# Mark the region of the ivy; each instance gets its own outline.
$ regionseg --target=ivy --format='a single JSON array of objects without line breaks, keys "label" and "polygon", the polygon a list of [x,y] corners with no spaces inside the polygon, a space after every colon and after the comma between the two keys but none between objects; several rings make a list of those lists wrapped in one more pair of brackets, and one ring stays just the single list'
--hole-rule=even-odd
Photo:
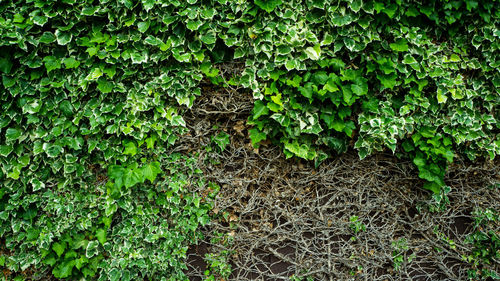
[{"label": "ivy", "polygon": [[[412,158],[427,189],[437,193],[444,189],[446,168],[457,156],[495,158],[500,152],[499,110],[500,98],[498,2],[458,1],[364,1],[278,0],[101,1],[9,0],[0,2],[0,195],[0,234],[11,254],[2,261],[10,271],[22,271],[32,266],[51,271],[57,278],[113,280],[160,279],[185,280],[183,273],[186,247],[198,239],[197,228],[208,222],[209,200],[205,202],[187,189],[193,181],[205,186],[190,157],[166,153],[188,129],[182,115],[201,93],[200,82],[205,78],[216,84],[238,85],[252,90],[255,105],[248,120],[252,144],[256,147],[265,140],[280,146],[287,157],[297,156],[320,163],[329,155],[344,152],[352,144],[362,158],[384,149]],[[234,60],[244,66],[240,74],[225,82],[216,65]],[[222,132],[212,140],[223,151],[230,142],[227,134]]]}]

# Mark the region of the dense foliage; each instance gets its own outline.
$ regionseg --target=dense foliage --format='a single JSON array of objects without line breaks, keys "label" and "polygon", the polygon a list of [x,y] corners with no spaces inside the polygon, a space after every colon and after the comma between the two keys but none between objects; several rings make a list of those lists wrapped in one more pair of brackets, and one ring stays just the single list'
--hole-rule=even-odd
[{"label": "dense foliage", "polygon": [[324,146],[343,153],[352,142],[362,159],[373,152],[388,148],[394,152],[406,152],[419,169],[421,178],[427,180],[425,187],[437,193],[445,184],[443,180],[447,164],[452,162],[458,151],[471,159],[488,154],[491,159],[500,153],[498,111],[500,103],[500,62],[498,22],[500,13],[498,1],[488,1],[480,5],[475,1],[348,1],[343,2],[313,1],[298,4],[292,1],[280,5],[250,28],[251,61],[247,60],[247,66],[260,78],[267,81],[261,86],[250,122],[255,125],[251,136],[254,143],[267,138],[275,139],[283,145],[285,154],[320,161],[326,157]]},{"label": "dense foliage", "polygon": [[470,158],[487,155],[492,158],[500,153],[498,108],[500,103],[499,1],[457,1],[277,0],[186,0],[86,0],[10,0],[0,2],[0,107],[0,234],[10,252],[4,263],[10,270],[19,271],[29,267],[50,268],[56,277],[99,276],[101,280],[136,280],[139,276],[170,280],[183,280],[182,263],[188,243],[196,242],[198,225],[207,223],[210,201],[188,191],[191,185],[207,187],[190,157],[166,154],[168,150],[187,129],[181,113],[200,95],[199,83],[204,76],[217,77],[216,64],[232,60],[244,63],[244,72],[230,80],[254,91],[255,106],[248,123],[254,126],[250,133],[253,144],[269,139],[282,146],[286,154],[320,162],[334,151],[342,152],[352,143],[362,158],[386,147],[412,157],[429,189],[437,193],[444,184],[445,169],[459,151]]}]

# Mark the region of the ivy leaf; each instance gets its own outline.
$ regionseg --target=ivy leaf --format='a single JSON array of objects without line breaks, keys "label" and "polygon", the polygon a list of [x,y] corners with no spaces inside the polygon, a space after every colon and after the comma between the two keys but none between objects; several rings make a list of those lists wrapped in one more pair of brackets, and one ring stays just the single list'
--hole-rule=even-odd
[{"label": "ivy leaf", "polygon": [[66,278],[71,276],[72,274],[72,270],[76,263],[76,261],[74,260],[68,260],[64,261],[54,268],[52,272],[55,278]]},{"label": "ivy leaf", "polygon": [[194,20],[192,21],[188,21],[186,24],[186,26],[189,30],[194,31],[198,30],[199,27],[203,25],[203,22],[199,20]]},{"label": "ivy leaf", "polygon": [[350,24],[354,20],[352,15],[351,14],[339,15],[341,14],[336,14],[336,15],[332,17],[332,24],[337,27],[341,27]]},{"label": "ivy leaf", "polygon": [[259,100],[258,100],[254,102],[254,107],[252,111],[252,118],[255,120],[259,118],[260,116],[265,115],[269,113],[269,109],[266,106],[263,101]]},{"label": "ivy leaf", "polygon": [[60,145],[45,143],[43,145],[43,149],[49,157],[53,158],[58,156],[61,152],[62,154],[63,149]]},{"label": "ivy leaf", "polygon": [[68,100],[63,100],[59,105],[59,109],[67,116],[71,116],[73,113],[73,107],[70,101]]},{"label": "ivy leaf", "polygon": [[142,170],[135,167],[129,167],[129,168],[125,170],[124,179],[123,183],[125,187],[129,188],[137,184],[137,183],[144,182],[143,172]]},{"label": "ivy leaf", "polygon": [[292,142],[286,142],[285,145],[285,149],[286,149],[291,152],[295,155],[304,159],[309,160],[313,160],[316,156],[316,152],[309,147],[309,146],[305,144],[301,144],[301,145],[295,140]]},{"label": "ivy leaf", "polygon": [[214,31],[210,30],[208,31],[200,37],[200,40],[204,43],[208,45],[210,45],[215,44],[216,40],[216,36]]},{"label": "ivy leaf", "polygon": [[442,186],[439,184],[435,182],[426,182],[425,184],[424,182],[423,188],[431,191],[435,194],[439,194]]},{"label": "ivy leaf", "polygon": [[45,65],[48,74],[49,73],[56,69],[60,69],[61,67],[61,61],[53,56],[47,56],[45,57],[44,57],[43,61]]},{"label": "ivy leaf", "polygon": [[150,25],[149,21],[145,21],[147,22],[139,22],[138,24],[138,28],[139,32],[143,33],[147,31],[148,30]]},{"label": "ivy leaf", "polygon": [[317,44],[313,47],[309,47],[305,49],[305,52],[309,58],[310,59],[314,60],[318,60],[320,58],[321,52],[320,44]]},{"label": "ivy leaf", "polygon": [[269,13],[271,12],[277,7],[282,4],[282,0],[254,0],[255,5]]},{"label": "ivy leaf", "polygon": [[362,96],[367,94],[368,92],[368,86],[367,81],[366,79],[361,77],[357,77],[354,84],[351,84],[351,88],[352,92],[358,96]]},{"label": "ivy leaf", "polygon": [[67,245],[66,242],[60,242],[62,243],[56,242],[52,245],[52,248],[60,258],[62,254],[63,254],[65,250]]},{"label": "ivy leaf", "polygon": [[123,144],[125,148],[123,154],[128,155],[135,156],[133,155],[137,154],[137,148],[134,142],[132,141],[123,141],[125,142]]},{"label": "ivy leaf", "polygon": [[156,2],[155,0],[142,0],[142,3],[144,8],[147,12],[153,8]]},{"label": "ivy leaf", "polygon": [[108,175],[110,178],[115,180],[115,186],[116,184],[117,188],[121,188],[122,187],[124,183],[123,180],[125,173],[125,168],[121,166],[117,165],[110,165],[108,169]]},{"label": "ivy leaf", "polygon": [[159,46],[163,44],[162,40],[161,40],[158,38],[150,35],[145,38],[144,43],[154,46]]},{"label": "ivy leaf", "polygon": [[92,81],[92,80],[96,80],[103,75],[103,73],[101,69],[97,67],[96,67],[86,76],[85,80]]},{"label": "ivy leaf", "polygon": [[301,94],[305,97],[309,99],[311,99],[313,95],[313,89],[312,85],[314,85],[310,82],[303,87],[301,86],[298,88]]},{"label": "ivy leaf", "polygon": [[343,98],[344,102],[348,105],[350,106],[355,101],[352,98],[352,91],[350,87],[346,87],[344,85],[342,88]]},{"label": "ivy leaf", "polygon": [[7,175],[8,178],[11,178],[15,180],[19,179],[20,175],[20,171],[21,172],[19,167],[18,166],[14,166],[11,171],[8,172]]},{"label": "ivy leaf", "polygon": [[9,128],[6,130],[5,137],[7,142],[11,142],[16,140],[21,136],[22,132],[20,129],[13,128]]},{"label": "ivy leaf", "polygon": [[332,129],[333,127],[333,125],[335,118],[336,117],[332,114],[325,113],[321,113],[320,117],[326,124],[329,129]]},{"label": "ivy leaf", "polygon": [[376,75],[378,79],[382,84],[385,88],[393,89],[396,86],[397,82],[397,75],[394,73],[387,75],[382,74],[378,74]]},{"label": "ivy leaf", "polygon": [[35,178],[31,180],[32,188],[33,192],[35,192],[41,189],[45,188],[45,184],[42,182]]},{"label": "ivy leaf", "polygon": [[156,161],[153,162],[145,165],[144,165],[142,169],[143,176],[147,179],[152,183],[153,183],[157,176],[157,175],[161,173],[162,171],[160,167],[160,163]]},{"label": "ivy leaf", "polygon": [[447,99],[447,97],[442,91],[438,90],[437,93],[437,97],[438,103],[446,103]]},{"label": "ivy leaf", "polygon": [[213,138],[213,140],[217,145],[220,149],[222,151],[224,151],[226,147],[230,142],[229,134],[226,133],[222,131]]},{"label": "ivy leaf", "polygon": [[63,32],[58,29],[58,30],[55,31],[55,35],[57,39],[57,43],[60,45],[67,45],[70,41],[71,43],[72,38],[72,34],[68,32]]},{"label": "ivy leaf", "polygon": [[122,276],[122,271],[117,269],[118,268],[114,268],[110,270],[109,275],[109,280],[112,281],[117,281],[121,280]]},{"label": "ivy leaf", "polygon": [[38,15],[33,17],[33,23],[38,24],[36,25],[42,26],[46,23],[48,22],[48,17],[41,15],[43,16]]},{"label": "ivy leaf", "polygon": [[102,245],[107,242],[106,234],[106,230],[105,230],[101,228],[99,228],[98,230],[97,228],[96,234],[97,235],[95,235],[98,240],[101,244]]},{"label": "ivy leaf", "polygon": [[253,128],[249,130],[249,134],[252,144],[254,148],[258,148],[259,146],[259,142],[266,140],[267,136],[267,135],[256,128]]},{"label": "ivy leaf", "polygon": [[56,36],[52,33],[48,31],[45,31],[41,36],[39,39],[39,42],[42,43],[48,44],[53,42],[56,41]]},{"label": "ivy leaf", "polygon": [[402,38],[398,38],[394,43],[392,43],[389,45],[391,49],[397,52],[404,52],[408,51],[408,45],[406,39]]},{"label": "ivy leaf", "polygon": [[345,123],[342,120],[336,119],[332,122],[332,128],[337,131],[340,132],[342,132],[343,131],[345,127]]},{"label": "ivy leaf", "polygon": [[363,5],[363,1],[361,0],[354,0],[350,5],[351,10],[352,10],[356,13],[358,13]]},{"label": "ivy leaf", "polygon": [[6,74],[9,74],[13,65],[13,64],[10,60],[6,58],[0,57],[0,71]]},{"label": "ivy leaf", "polygon": [[88,258],[92,258],[92,257],[97,255],[98,253],[98,245],[99,245],[98,241],[89,241],[86,248],[86,257]]},{"label": "ivy leaf", "polygon": [[105,94],[112,92],[113,88],[113,82],[109,81],[108,81],[102,77],[98,79],[98,87],[97,85],[98,90]]},{"label": "ivy leaf", "polygon": [[80,62],[73,57],[68,57],[70,58],[66,58],[62,61],[65,66],[66,70],[67,69],[77,68],[80,64]]},{"label": "ivy leaf", "polygon": [[0,145],[0,156],[5,157],[7,157],[13,150],[13,145]]}]

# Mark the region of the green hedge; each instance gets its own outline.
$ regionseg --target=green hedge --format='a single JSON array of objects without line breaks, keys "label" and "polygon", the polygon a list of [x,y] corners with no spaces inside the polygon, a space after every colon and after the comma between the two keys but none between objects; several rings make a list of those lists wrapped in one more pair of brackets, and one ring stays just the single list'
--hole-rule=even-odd
[{"label": "green hedge", "polygon": [[214,65],[234,60],[245,64],[241,75],[224,80],[252,89],[255,99],[254,111],[249,119],[251,139],[256,147],[261,140],[269,139],[281,146],[286,154],[320,162],[336,151],[341,152],[353,144],[362,158],[386,148],[412,158],[426,182],[425,187],[439,194],[447,166],[459,152],[471,159],[480,156],[496,157],[500,152],[498,109],[500,104],[499,1],[421,1],[229,0],[208,1],[196,0],[86,0],[37,0],[15,1],[0,1],[0,182],[0,234],[11,254],[0,262],[16,272],[33,266],[41,270],[49,269],[58,278],[98,277],[102,280],[137,280],[139,276],[167,280],[182,280],[185,254],[188,244],[196,242],[198,225],[207,223],[210,200],[191,194],[188,187],[194,183],[206,186],[190,157],[164,154],[187,130],[182,115],[200,93],[199,82],[206,76],[216,83],[221,80]]}]

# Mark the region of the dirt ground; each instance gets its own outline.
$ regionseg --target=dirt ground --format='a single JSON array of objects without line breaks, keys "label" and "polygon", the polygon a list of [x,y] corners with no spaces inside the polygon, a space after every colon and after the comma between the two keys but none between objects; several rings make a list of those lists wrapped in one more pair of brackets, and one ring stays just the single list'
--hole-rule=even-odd
[{"label": "dirt ground", "polygon": [[[204,229],[206,240],[189,250],[189,275],[192,280],[200,280],[206,267],[202,257],[207,253],[220,253],[227,249],[233,272],[228,280],[289,280],[290,276],[310,277],[314,280],[468,280],[466,271],[472,267],[461,258],[470,252],[472,245],[465,243],[465,238],[473,229],[472,212],[477,208],[488,208],[500,211],[500,161],[481,160],[473,163],[459,159],[449,167],[445,182],[451,187],[448,206],[441,211],[432,211],[434,204],[428,192],[421,189],[423,182],[411,161],[398,158],[390,153],[379,153],[360,161],[355,151],[329,159],[317,169],[310,163],[294,159],[286,159],[279,149],[269,144],[253,149],[250,144],[245,122],[252,108],[252,96],[236,89],[206,89],[185,118],[191,130],[190,137],[184,139],[178,150],[199,151],[206,177],[222,186],[217,200],[215,212],[228,212],[229,218],[214,222]],[[213,136],[222,130],[231,135],[231,144],[220,154],[205,151]],[[218,233],[226,234],[233,241],[225,245],[210,242]],[[395,269],[394,256],[403,258]],[[206,157],[217,159],[206,165]],[[498,263],[493,268],[500,268]]]}]

